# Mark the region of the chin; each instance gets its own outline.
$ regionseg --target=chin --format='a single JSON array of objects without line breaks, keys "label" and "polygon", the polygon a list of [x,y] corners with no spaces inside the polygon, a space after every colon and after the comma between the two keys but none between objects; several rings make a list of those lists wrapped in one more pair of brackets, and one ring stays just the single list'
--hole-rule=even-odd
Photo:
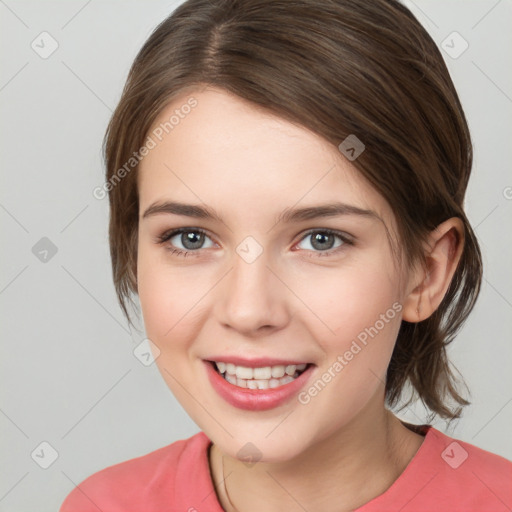
[{"label": "chin", "polygon": [[[233,458],[237,459],[248,464],[253,464],[258,462],[265,463],[280,463],[290,461],[301,455],[305,451],[314,443],[313,439],[307,437],[305,433],[293,432],[289,430],[284,430],[280,433],[275,432],[266,437],[269,430],[265,429],[263,433],[256,434],[252,432],[244,433],[240,431],[234,432],[232,430],[233,438],[226,434],[220,439],[218,437],[208,437],[220,448],[222,452]],[[304,435],[304,439],[300,438]]]}]

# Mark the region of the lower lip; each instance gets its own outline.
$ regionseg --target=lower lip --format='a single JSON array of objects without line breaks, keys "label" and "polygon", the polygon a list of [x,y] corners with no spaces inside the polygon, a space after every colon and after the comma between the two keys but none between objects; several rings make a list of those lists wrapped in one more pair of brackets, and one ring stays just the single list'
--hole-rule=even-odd
[{"label": "lower lip", "polygon": [[213,387],[219,395],[229,403],[237,408],[254,411],[259,411],[271,409],[283,404],[289,400],[300,391],[301,388],[305,386],[311,375],[315,365],[311,365],[296,378],[291,382],[275,388],[253,390],[239,387],[228,382],[218,373],[214,367],[214,363],[205,360],[206,370],[210,381]]}]

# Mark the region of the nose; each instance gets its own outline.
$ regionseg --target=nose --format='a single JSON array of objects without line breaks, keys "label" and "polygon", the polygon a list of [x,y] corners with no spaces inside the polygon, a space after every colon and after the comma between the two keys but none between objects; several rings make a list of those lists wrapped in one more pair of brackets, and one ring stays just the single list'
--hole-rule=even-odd
[{"label": "nose", "polygon": [[233,265],[221,284],[216,298],[217,318],[224,327],[232,329],[248,337],[268,336],[270,332],[282,329],[286,326],[291,318],[289,300],[291,293],[286,284],[286,280],[275,270],[269,266],[269,262],[264,251],[255,261],[247,262],[236,253],[233,258]]}]

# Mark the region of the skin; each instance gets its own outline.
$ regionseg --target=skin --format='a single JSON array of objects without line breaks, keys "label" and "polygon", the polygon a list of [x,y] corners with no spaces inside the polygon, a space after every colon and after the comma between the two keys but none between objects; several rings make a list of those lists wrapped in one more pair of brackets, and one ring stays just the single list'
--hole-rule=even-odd
[{"label": "skin", "polygon": [[[425,438],[406,428],[384,405],[385,375],[402,318],[414,322],[425,319],[440,305],[463,249],[454,232],[464,233],[459,219],[448,219],[433,232],[426,247],[429,268],[398,269],[384,230],[396,233],[396,221],[389,205],[360,175],[338,149],[307,129],[274,116],[229,93],[211,87],[177,96],[157,117],[155,128],[193,95],[199,104],[141,161],[138,177],[140,209],[137,270],[138,290],[147,335],[160,350],[156,362],[165,381],[184,409],[213,442],[209,454],[210,467],[220,503],[225,510],[254,511],[353,510],[384,492],[403,471]],[[313,362],[316,366],[310,382],[315,382],[350,346],[357,335],[376,322],[396,302],[403,307],[333,379],[306,405],[294,399],[274,409],[258,412],[240,410],[225,402],[210,385],[202,361],[220,353],[245,357],[269,356]],[[277,215],[289,208],[324,204],[333,200],[374,211],[381,219],[351,215],[321,218],[293,223],[276,222]],[[216,210],[224,222],[162,213],[143,218],[143,214],[151,204],[167,200],[206,205]],[[172,228],[202,228],[209,233],[200,249],[183,246],[181,234],[162,244],[156,238]],[[330,228],[350,235],[355,244],[343,244],[336,236],[323,252],[305,231]],[[254,238],[264,252],[250,265],[235,250],[248,235]],[[250,468],[237,458],[237,452],[249,441],[259,449],[261,459]],[[196,252],[185,257],[170,253],[172,247]]]}]

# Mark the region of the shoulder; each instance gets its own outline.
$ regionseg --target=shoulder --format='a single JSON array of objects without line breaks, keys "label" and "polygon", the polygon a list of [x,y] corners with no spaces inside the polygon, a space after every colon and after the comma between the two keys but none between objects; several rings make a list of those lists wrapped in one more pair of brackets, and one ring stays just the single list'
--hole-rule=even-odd
[{"label": "shoulder", "polygon": [[512,462],[500,456],[482,449],[470,443],[450,437],[430,425],[419,425],[414,430],[426,437],[422,444],[403,472],[388,490],[360,508],[358,512],[432,512],[504,512],[512,510]]},{"label": "shoulder", "polygon": [[194,464],[196,459],[205,455],[209,440],[204,433],[200,432],[190,438],[180,440],[142,456],[113,465],[99,471],[89,476],[71,491],[62,504],[59,512],[95,512],[99,509],[111,512],[119,512],[129,510],[158,510],[159,505],[172,503],[175,493],[175,484],[178,473],[186,467]]},{"label": "shoulder", "polygon": [[447,507],[446,510],[482,511],[492,511],[509,510],[512,505],[512,490],[510,484],[512,480],[512,462],[503,457],[480,448],[467,442],[453,438],[432,427],[429,431],[429,442],[425,447],[425,453],[418,459],[424,463],[424,483],[429,482],[428,489],[435,494],[438,507]]},{"label": "shoulder", "polygon": [[437,451],[442,450],[440,455],[446,466],[455,471],[460,468],[464,468],[471,471],[478,471],[484,474],[501,474],[501,471],[508,475],[512,469],[512,462],[501,456],[478,447],[468,442],[453,438],[432,427],[431,429],[432,441],[430,448],[433,451]]}]

